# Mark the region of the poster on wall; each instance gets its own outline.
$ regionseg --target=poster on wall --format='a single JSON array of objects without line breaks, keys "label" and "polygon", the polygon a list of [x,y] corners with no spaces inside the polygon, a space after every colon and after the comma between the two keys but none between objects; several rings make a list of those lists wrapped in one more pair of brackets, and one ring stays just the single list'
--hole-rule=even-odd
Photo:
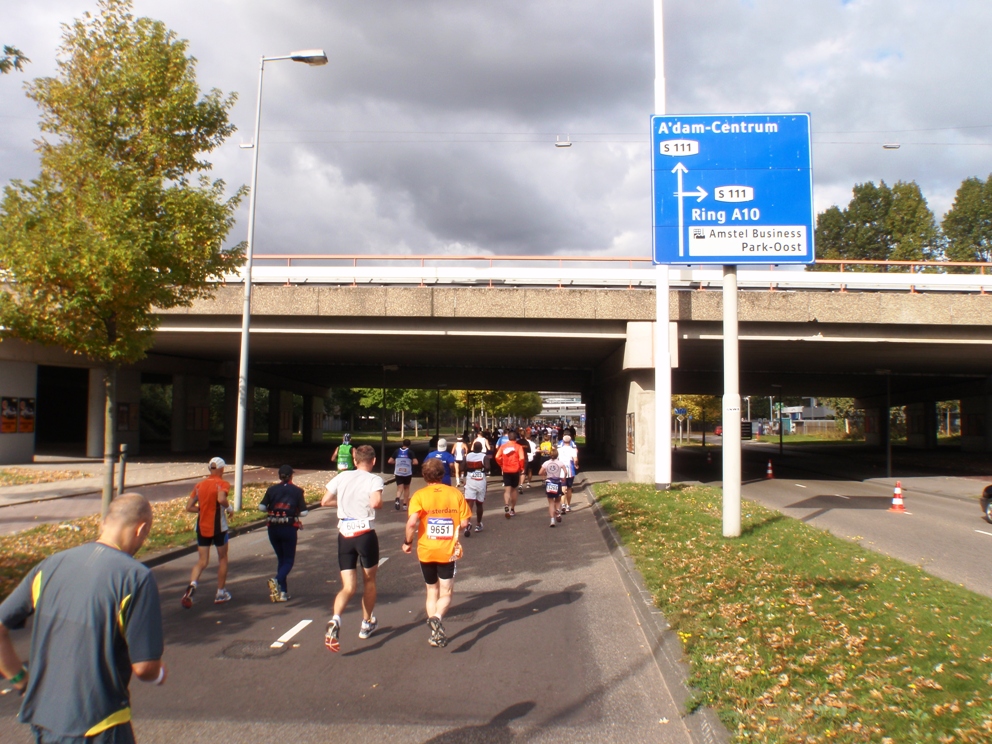
[{"label": "poster on wall", "polygon": [[17,431],[20,433],[33,433],[35,430],[35,407],[36,402],[35,398],[20,398],[18,408]]},{"label": "poster on wall", "polygon": [[117,403],[117,431],[129,431],[130,415],[130,405],[127,403]]},{"label": "poster on wall", "polygon": [[18,421],[18,399],[11,397],[2,397],[0,400],[0,433],[16,433]]}]

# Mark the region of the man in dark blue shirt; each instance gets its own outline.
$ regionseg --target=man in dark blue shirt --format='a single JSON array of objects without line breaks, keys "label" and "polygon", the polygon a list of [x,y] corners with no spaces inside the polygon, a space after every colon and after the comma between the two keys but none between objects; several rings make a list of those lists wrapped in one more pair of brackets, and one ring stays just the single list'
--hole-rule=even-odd
[{"label": "man in dark blue shirt", "polygon": [[[0,606],[0,672],[24,693],[19,720],[30,725],[37,741],[46,743],[78,738],[97,744],[126,744],[134,741],[128,688],[132,673],[143,681],[163,684],[167,669],[161,660],[164,646],[159,595],[153,573],[133,557],[148,536],[152,523],[152,510],[145,497],[135,493],[122,495],[112,502],[97,541],[52,555],[38,564]],[[22,665],[8,631],[22,626],[30,615],[34,617],[28,666]]]},{"label": "man in dark blue shirt", "polygon": [[269,539],[277,558],[277,573],[275,577],[268,580],[271,602],[284,602],[290,599],[287,580],[294,564],[298,538],[298,530],[302,528],[300,517],[306,516],[308,512],[303,489],[292,483],[293,468],[288,465],[282,465],[279,470],[280,483],[269,487],[259,505],[259,509],[267,513]]},{"label": "man in dark blue shirt", "polygon": [[444,469],[443,484],[451,486],[451,473],[455,460],[454,456],[447,450],[447,443],[445,439],[439,438],[437,444],[437,449],[425,456],[425,462],[431,459],[439,459],[443,463]]}]

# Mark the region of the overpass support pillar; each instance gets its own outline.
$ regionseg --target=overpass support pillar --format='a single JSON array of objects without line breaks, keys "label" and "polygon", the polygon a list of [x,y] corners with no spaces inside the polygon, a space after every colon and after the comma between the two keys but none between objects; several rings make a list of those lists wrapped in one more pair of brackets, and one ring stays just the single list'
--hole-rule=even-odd
[{"label": "overpass support pillar", "polygon": [[[37,364],[14,361],[0,361],[0,394],[5,400],[2,423],[3,430],[0,434],[0,464],[23,464],[32,462],[35,450],[34,415],[36,409],[37,379]],[[21,399],[25,400],[22,411]]]},{"label": "overpass support pillar", "polygon": [[187,452],[204,451],[209,448],[209,431],[210,415],[209,402],[210,380],[206,377],[190,375],[173,375],[172,425],[171,452]]},{"label": "overpass support pillar", "polygon": [[304,395],[303,400],[302,435],[302,442],[307,445],[321,442],[323,437],[323,425],[324,403],[323,398],[311,395]]},{"label": "overpass support pillar", "polygon": [[290,444],[292,440],[292,419],[293,395],[291,391],[270,389],[269,394],[269,444]]},{"label": "overpass support pillar", "polygon": [[906,406],[907,443],[910,448],[919,449],[937,449],[937,413],[935,401],[911,404]]},{"label": "overpass support pillar", "polygon": [[980,397],[962,398],[960,402],[961,410],[961,447],[963,451],[974,452],[992,452],[992,397],[988,394]]},{"label": "overpass support pillar", "polygon": [[[598,456],[615,468],[626,470],[630,481],[644,483],[655,483],[654,443],[655,439],[655,383],[653,347],[654,322],[628,322],[626,345],[602,363],[596,370],[594,389],[587,412],[587,422],[592,425],[591,434],[597,440],[595,450]],[[677,347],[672,348],[673,359],[677,359]]]},{"label": "overpass support pillar", "polygon": [[866,445],[885,448],[889,435],[889,418],[888,411],[883,407],[865,408],[865,429]]},{"label": "overpass support pillar", "polygon": [[[239,403],[238,396],[238,378],[226,378],[224,384],[224,445],[226,450],[233,451],[236,446],[237,434],[237,419]],[[254,438],[254,412],[255,386],[247,385],[247,397],[248,401],[247,412],[245,445],[246,449],[253,446]]]},{"label": "overpass support pillar", "polygon": [[[132,369],[119,369],[117,373],[117,433],[115,438],[118,444],[128,444],[128,455],[140,454],[140,418],[141,380],[140,372]],[[86,457],[97,458],[103,457],[105,422],[105,388],[103,368],[93,368],[89,371]]]}]

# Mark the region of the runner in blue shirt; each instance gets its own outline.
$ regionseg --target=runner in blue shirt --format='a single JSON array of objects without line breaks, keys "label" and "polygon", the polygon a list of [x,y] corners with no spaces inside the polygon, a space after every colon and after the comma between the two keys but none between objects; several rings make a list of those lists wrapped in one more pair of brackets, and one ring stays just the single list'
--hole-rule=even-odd
[{"label": "runner in blue shirt", "polygon": [[442,481],[444,485],[451,486],[451,473],[455,460],[454,456],[447,450],[447,443],[445,439],[441,438],[437,444],[437,450],[430,452],[425,458],[425,462],[430,459],[437,459],[441,460],[444,466],[444,476]]},{"label": "runner in blue shirt", "polygon": [[410,439],[404,439],[402,445],[388,460],[388,464],[393,465],[397,490],[397,494],[394,505],[396,510],[406,509],[409,498],[410,486],[413,475],[413,468],[419,464],[411,449],[411,443]]}]

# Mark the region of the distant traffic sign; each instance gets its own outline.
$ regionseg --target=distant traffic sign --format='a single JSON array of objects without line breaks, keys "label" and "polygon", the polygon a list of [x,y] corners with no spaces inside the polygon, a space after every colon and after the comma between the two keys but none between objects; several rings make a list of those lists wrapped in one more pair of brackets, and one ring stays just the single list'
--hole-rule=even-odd
[{"label": "distant traffic sign", "polygon": [[651,118],[654,220],[654,262],[660,264],[773,264],[813,262],[813,212],[809,114],[741,114],[719,115],[656,116]]}]

